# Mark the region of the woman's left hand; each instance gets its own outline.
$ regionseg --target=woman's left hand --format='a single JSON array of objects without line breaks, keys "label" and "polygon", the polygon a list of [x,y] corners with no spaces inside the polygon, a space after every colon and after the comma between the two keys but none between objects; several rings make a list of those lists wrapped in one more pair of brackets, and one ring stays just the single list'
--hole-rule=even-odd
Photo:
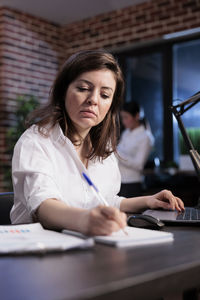
[{"label": "woman's left hand", "polygon": [[161,208],[169,210],[174,210],[183,211],[184,209],[184,205],[183,201],[179,198],[173,195],[171,191],[167,190],[163,190],[147,198],[147,204],[148,208],[153,209],[157,209]]}]

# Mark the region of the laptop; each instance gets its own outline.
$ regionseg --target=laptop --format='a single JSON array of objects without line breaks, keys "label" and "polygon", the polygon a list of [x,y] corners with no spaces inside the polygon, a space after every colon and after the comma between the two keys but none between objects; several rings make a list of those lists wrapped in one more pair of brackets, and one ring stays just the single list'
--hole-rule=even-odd
[{"label": "laptop", "polygon": [[156,210],[146,210],[142,213],[145,215],[149,215],[153,217],[157,218],[164,222],[164,223],[169,225],[172,224],[181,224],[188,225],[186,224],[196,225],[200,225],[200,208],[190,207],[185,207],[185,211],[181,212],[176,211]]}]

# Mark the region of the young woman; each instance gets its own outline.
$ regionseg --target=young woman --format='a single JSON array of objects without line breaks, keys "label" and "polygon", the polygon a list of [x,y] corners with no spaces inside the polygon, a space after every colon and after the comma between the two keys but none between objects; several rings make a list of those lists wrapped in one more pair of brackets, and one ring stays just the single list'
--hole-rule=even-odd
[{"label": "young woman", "polygon": [[125,103],[120,113],[122,123],[125,129],[122,133],[117,149],[119,156],[119,167],[121,175],[121,187],[120,194],[126,197],[138,196],[142,194],[142,172],[151,150],[154,143],[154,138],[150,130],[146,128],[146,124],[141,119],[140,112],[140,108],[138,103],[134,101]]},{"label": "young woman", "polygon": [[[120,188],[121,179],[115,154],[117,141],[118,119],[118,113],[123,97],[124,84],[120,68],[112,55],[103,51],[96,51],[82,51],[70,57],[59,72],[52,88],[50,100],[47,105],[34,113],[33,117],[35,124],[31,125],[20,138],[15,147],[12,164],[13,183],[15,197],[11,215],[12,223],[27,223],[38,221],[49,229],[61,229],[65,228],[78,231],[90,235],[107,235],[122,228],[126,225],[125,211],[140,211],[146,208],[172,208],[183,209],[183,202],[169,191],[165,190],[155,195],[143,197],[127,199],[117,196]],[[109,204],[109,207],[102,205],[94,195],[83,178],[82,172],[87,173],[97,186]]]}]

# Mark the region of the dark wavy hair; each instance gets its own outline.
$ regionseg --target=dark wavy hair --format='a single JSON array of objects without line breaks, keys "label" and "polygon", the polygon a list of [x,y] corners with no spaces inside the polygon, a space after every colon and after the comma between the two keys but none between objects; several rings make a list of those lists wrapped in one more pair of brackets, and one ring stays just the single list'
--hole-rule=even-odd
[{"label": "dark wavy hair", "polygon": [[140,108],[139,104],[135,101],[130,101],[132,102],[125,102],[122,108],[122,110],[127,112],[131,114],[132,116],[136,116],[136,114],[140,112]]},{"label": "dark wavy hair", "polygon": [[[140,113],[141,109],[139,103],[135,101],[130,101],[132,102],[128,102],[124,103],[124,104],[121,110],[125,111],[129,113],[134,117],[139,113]],[[140,118],[140,124],[142,124],[146,129],[147,127],[147,122],[145,117],[141,117],[143,118]]]},{"label": "dark wavy hair", "polygon": [[81,51],[69,57],[61,69],[58,73],[51,90],[49,102],[47,104],[33,112],[27,121],[28,128],[34,123],[38,125],[39,131],[43,135],[43,129],[48,124],[52,128],[58,123],[61,127],[64,133],[75,145],[77,141],[73,140],[74,133],[77,133],[75,128],[72,123],[65,108],[65,98],[68,87],[74,80],[83,73],[89,71],[107,69],[113,72],[116,82],[116,87],[110,109],[102,122],[90,129],[88,138],[90,139],[91,148],[88,153],[87,158],[96,158],[103,159],[109,156],[114,151],[116,151],[117,140],[119,133],[119,110],[122,104],[124,89],[124,82],[121,70],[116,60],[113,55],[103,50],[87,50],[85,51]]}]

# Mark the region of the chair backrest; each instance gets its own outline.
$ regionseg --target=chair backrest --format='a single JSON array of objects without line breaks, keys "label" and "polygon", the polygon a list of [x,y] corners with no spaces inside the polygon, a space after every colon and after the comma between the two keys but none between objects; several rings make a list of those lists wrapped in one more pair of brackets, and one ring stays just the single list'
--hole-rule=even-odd
[{"label": "chair backrest", "polygon": [[10,215],[10,211],[14,202],[14,193],[12,192],[8,192],[4,193],[0,193],[0,225],[4,225],[11,224]]}]

